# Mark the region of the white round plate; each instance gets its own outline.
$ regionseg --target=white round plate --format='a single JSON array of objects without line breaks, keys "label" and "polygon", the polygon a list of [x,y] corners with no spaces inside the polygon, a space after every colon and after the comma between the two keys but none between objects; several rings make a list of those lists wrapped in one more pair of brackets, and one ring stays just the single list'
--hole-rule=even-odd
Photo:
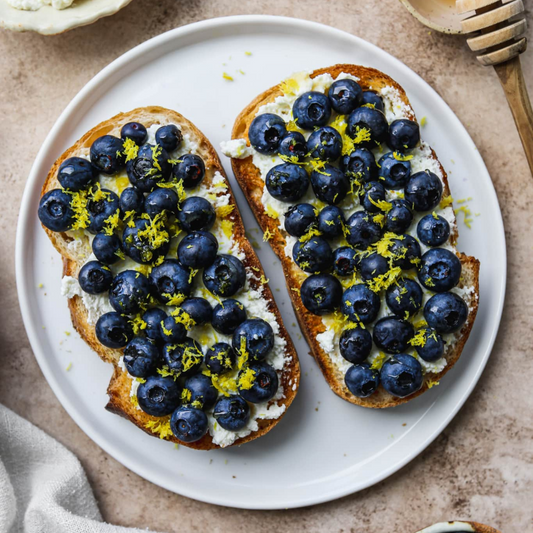
[{"label": "white round plate", "polygon": [[[97,444],[134,472],[159,485],[186,496],[211,503],[242,508],[275,509],[304,506],[334,499],[370,486],[391,475],[425,449],[447,425],[470,394],[484,368],[496,336],[504,299],[506,272],[506,251],[501,216],[495,192],[481,157],[461,123],[435,91],[398,60],[374,46],[344,32],[315,23],[280,17],[245,16],[209,20],[173,30],[136,47],[103,70],[76,96],[57,121],[37,156],[24,194],[17,233],[17,278],[21,308],[30,341],[45,377],[69,414]],[[302,381],[298,396],[281,423],[264,437],[239,448],[201,452],[175,446],[144,434],[130,423],[105,411],[106,387],[112,371],[76,335],[66,336],[65,331],[72,331],[66,301],[60,296],[61,260],[38,223],[37,212],[41,185],[54,160],[87,130],[116,113],[147,105],[160,105],[175,109],[193,121],[217,147],[221,141],[229,139],[234,118],[256,95],[298,70],[317,68],[344,62],[373,66],[391,75],[405,88],[419,117],[427,116],[427,125],[421,130],[449,172],[454,198],[474,198],[468,202],[472,212],[480,212],[469,230],[460,222],[459,248],[481,259],[481,303],[477,320],[462,358],[439,386],[401,407],[382,411],[359,408],[338,398],[330,391],[297,328],[279,263],[266,243],[258,251],[286,325],[296,345],[302,367]],[[230,171],[230,161],[223,157],[248,231],[261,242],[254,218]],[[234,81],[222,78],[225,71]]]},{"label": "white round plate", "polygon": [[131,0],[77,0],[68,8],[57,10],[50,6],[45,6],[35,11],[26,11],[13,8],[4,0],[0,0],[0,27],[16,31],[34,31],[46,35],[55,35],[80,26],[91,24],[100,19],[114,14],[131,2]]}]

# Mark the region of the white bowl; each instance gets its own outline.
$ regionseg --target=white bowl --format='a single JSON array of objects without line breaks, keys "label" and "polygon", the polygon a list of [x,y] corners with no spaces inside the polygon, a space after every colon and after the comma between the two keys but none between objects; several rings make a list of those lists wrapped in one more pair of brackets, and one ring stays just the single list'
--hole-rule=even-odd
[{"label": "white bowl", "polygon": [[0,0],[0,27],[16,31],[34,31],[46,35],[53,35],[65,32],[73,28],[90,24],[101,18],[112,15],[130,3],[132,0],[76,0],[71,7],[61,10],[54,9],[50,6],[45,6],[36,11],[25,11],[13,8],[4,0]]}]

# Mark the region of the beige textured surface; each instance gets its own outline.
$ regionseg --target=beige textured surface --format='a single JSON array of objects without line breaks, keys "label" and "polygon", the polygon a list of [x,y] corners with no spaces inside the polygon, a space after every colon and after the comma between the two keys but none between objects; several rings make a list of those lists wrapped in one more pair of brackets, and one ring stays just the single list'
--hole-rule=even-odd
[{"label": "beige textured surface", "polygon": [[[68,446],[83,461],[105,517],[110,522],[172,532],[207,531],[219,532],[332,531],[362,533],[411,533],[430,523],[450,519],[471,519],[491,524],[506,533],[524,533],[532,530],[533,466],[532,378],[533,372],[533,182],[497,78],[491,70],[480,66],[461,38],[431,34],[410,17],[397,0],[302,1],[222,0],[137,0],[114,17],[58,37],[0,32],[0,139],[2,202],[0,249],[0,400]],[[32,354],[22,324],[15,290],[14,231],[23,186],[32,162],[49,129],[66,104],[91,77],[113,59],[144,40],[176,26],[205,18],[243,13],[267,13],[303,17],[333,25],[373,42],[395,55],[422,76],[444,97],[469,130],[486,162],[498,192],[506,226],[509,274],[507,300],[502,324],[493,355],[471,399],[448,428],[426,452],[394,476],[368,490],[332,503],[295,511],[265,512],[236,511],[195,502],[162,490],[123,468],[88,439],[62,409],[43,377]],[[533,51],[527,52],[523,59],[526,80],[533,93]],[[525,0],[530,12],[533,8],[533,0]]]}]

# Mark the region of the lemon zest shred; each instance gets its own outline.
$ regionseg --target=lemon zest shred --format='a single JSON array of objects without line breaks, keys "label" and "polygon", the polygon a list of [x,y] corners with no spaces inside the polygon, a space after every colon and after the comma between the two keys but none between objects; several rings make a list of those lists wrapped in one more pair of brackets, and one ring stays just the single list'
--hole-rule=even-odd
[{"label": "lemon zest shred", "polygon": [[145,428],[149,429],[153,434],[159,435],[160,439],[166,439],[173,435],[170,425],[170,417],[166,417],[163,419],[150,420],[145,424]]},{"label": "lemon zest shred", "polygon": [[126,138],[123,144],[123,153],[126,157],[125,161],[127,162],[133,160],[137,158],[139,147],[131,138]]}]

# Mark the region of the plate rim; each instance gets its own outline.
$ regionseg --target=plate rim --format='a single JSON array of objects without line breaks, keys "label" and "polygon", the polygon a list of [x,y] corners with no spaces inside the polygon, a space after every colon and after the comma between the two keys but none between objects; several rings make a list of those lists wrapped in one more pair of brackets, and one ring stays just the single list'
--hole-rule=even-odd
[{"label": "plate rim", "polygon": [[[398,471],[424,451],[444,430],[462,407],[477,384],[492,352],[501,321],[505,298],[507,275],[507,249],[502,214],[494,186],[484,162],[468,132],[458,117],[438,93],[414,71],[398,59],[373,44],[345,31],[320,23],[296,18],[270,15],[237,15],[200,21],[176,28],[141,43],[113,61],[94,76],[76,95],[65,108],[52,127],[38,152],[29,174],[23,193],[17,226],[15,255],[16,281],[19,303],[27,335],[36,359],[48,383],[64,409],[85,434],[107,453],[124,466],[145,479],[174,493],[208,503],[236,508],[267,510],[297,508],[332,501],[370,487]],[[485,171],[490,181],[489,193],[498,205],[499,231],[504,247],[501,282],[495,303],[497,327],[493,329],[485,352],[476,373],[453,408],[434,431],[416,447],[416,451],[407,453],[404,458],[359,486],[348,486],[342,485],[326,494],[295,498],[289,502],[274,505],[261,501],[254,504],[235,501],[220,494],[216,497],[208,496],[193,488],[182,486],[179,491],[157,477],[157,473],[120,454],[120,450],[108,444],[100,434],[94,432],[74,403],[68,399],[41,350],[36,328],[31,319],[29,288],[24,280],[25,276],[23,236],[30,222],[32,190],[39,186],[37,170],[69,116],[78,109],[101,83],[134,60],[173,40],[177,41],[191,34],[215,28],[257,23],[278,26],[293,26],[300,30],[318,31],[337,35],[376,49],[399,67],[408,70],[423,87],[444,104],[470,142],[473,156]]]}]

